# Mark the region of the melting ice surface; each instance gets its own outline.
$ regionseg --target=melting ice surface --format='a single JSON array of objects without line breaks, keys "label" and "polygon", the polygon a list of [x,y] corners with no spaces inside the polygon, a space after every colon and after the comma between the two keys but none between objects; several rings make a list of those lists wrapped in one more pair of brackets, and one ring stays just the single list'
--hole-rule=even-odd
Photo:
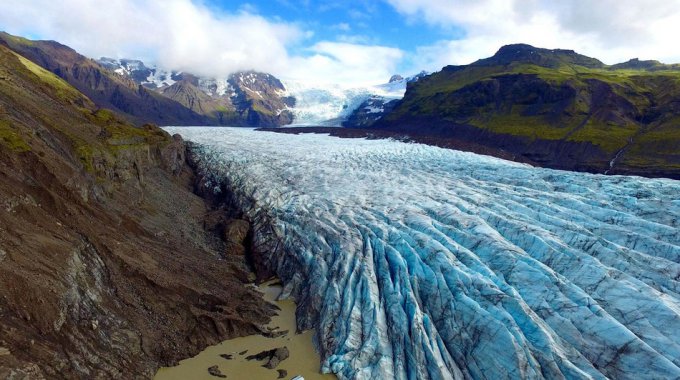
[{"label": "melting ice surface", "polygon": [[289,293],[298,300],[298,325],[302,328],[315,327],[324,370],[336,373],[340,379],[563,378],[680,379],[680,181],[583,174],[535,168],[479,155],[386,140],[340,139],[322,135],[287,135],[240,129],[168,128],[203,146],[198,151],[201,171],[209,173],[214,184],[227,183],[257,229],[254,240],[272,268],[283,280]]}]

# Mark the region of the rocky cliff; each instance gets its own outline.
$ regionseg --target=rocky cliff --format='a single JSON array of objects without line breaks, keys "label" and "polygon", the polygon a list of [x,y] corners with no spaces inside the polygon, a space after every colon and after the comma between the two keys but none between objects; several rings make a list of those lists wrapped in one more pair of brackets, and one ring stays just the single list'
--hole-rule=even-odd
[{"label": "rocky cliff", "polygon": [[397,104],[394,110],[375,124],[376,128],[415,134],[431,135],[478,143],[500,151],[508,152],[539,165],[553,168],[615,174],[634,174],[680,178],[680,72],[676,65],[663,65],[656,62],[631,61],[622,65],[607,66],[599,61],[568,50],[548,50],[525,45],[510,45],[502,48],[492,57],[464,66],[449,66],[408,86],[404,99]]},{"label": "rocky cliff", "polygon": [[[179,137],[172,137],[154,126],[134,127],[107,110],[102,109],[68,83],[0,43],[0,247],[0,378],[151,378],[156,369],[197,353],[201,348],[227,338],[260,331],[274,311],[255,291],[245,286],[250,276],[243,256],[245,235],[225,236],[224,231],[233,231],[222,211],[211,212],[210,205],[191,191],[195,180],[192,169],[185,164],[185,145]],[[74,79],[84,66],[69,67]]]}]

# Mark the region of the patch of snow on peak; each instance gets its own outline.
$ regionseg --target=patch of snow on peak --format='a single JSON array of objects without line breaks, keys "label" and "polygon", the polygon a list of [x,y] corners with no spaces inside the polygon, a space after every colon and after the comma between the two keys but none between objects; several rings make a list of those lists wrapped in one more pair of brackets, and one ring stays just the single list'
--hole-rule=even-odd
[{"label": "patch of snow on peak", "polygon": [[152,87],[161,88],[171,86],[177,82],[172,79],[173,72],[169,72],[169,71],[152,66],[151,69],[151,73],[142,84],[146,86],[153,85]]},{"label": "patch of snow on peak", "polygon": [[202,91],[211,96],[226,96],[231,97],[235,95],[234,89],[228,81],[229,80],[222,78],[218,79],[199,78],[199,87]]}]

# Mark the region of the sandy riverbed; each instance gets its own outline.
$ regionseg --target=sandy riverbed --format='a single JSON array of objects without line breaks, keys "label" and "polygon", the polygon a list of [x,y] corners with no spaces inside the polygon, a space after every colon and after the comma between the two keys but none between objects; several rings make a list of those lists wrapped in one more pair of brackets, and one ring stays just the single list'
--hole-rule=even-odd
[{"label": "sandy riverbed", "polygon": [[[281,310],[278,316],[274,317],[269,327],[279,330],[288,330],[288,334],[275,338],[269,338],[259,335],[255,335],[228,340],[217,345],[209,347],[195,357],[181,361],[177,367],[161,368],[155,376],[154,380],[213,380],[220,379],[208,373],[208,368],[217,365],[220,371],[229,379],[273,380],[280,376],[276,369],[283,369],[288,372],[284,379],[291,379],[297,375],[303,376],[305,380],[328,380],[337,378],[332,375],[319,374],[320,358],[314,347],[312,340],[313,331],[307,331],[301,334],[295,334],[295,304],[292,300],[275,301],[281,291],[280,285],[263,284],[260,288],[266,300],[275,303]],[[272,370],[262,367],[263,362],[253,360],[249,361],[244,358],[249,355],[254,355],[264,351],[286,346],[291,356]],[[224,354],[232,355],[232,360],[227,360],[219,355]],[[244,350],[248,352],[241,355]]]}]

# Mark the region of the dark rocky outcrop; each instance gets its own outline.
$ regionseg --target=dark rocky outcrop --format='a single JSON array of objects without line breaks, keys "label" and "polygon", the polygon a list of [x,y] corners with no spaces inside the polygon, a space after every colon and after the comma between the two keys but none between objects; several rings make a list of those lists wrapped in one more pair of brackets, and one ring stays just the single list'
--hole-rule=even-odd
[{"label": "dark rocky outcrop", "polygon": [[286,360],[289,356],[289,351],[287,347],[281,347],[274,349],[260,352],[260,353],[246,357],[246,360],[266,361],[262,366],[269,369],[273,369],[277,367],[282,361]]},{"label": "dark rocky outcrop", "polygon": [[545,167],[613,174],[633,174],[656,177],[680,178],[680,71],[674,66],[634,60],[622,65],[606,66],[599,61],[568,50],[548,50],[525,45],[510,45],[502,48],[492,57],[464,66],[447,66],[441,71],[409,84],[405,95],[392,111],[372,124],[361,125],[392,132],[420,136],[426,135],[484,145],[493,151],[510,153],[514,156]]},{"label": "dark rocky outcrop", "polygon": [[388,83],[392,83],[397,82],[404,80],[404,78],[400,75],[396,74],[392,76],[391,76],[388,82]]},{"label": "dark rocky outcrop", "polygon": [[140,84],[145,83],[149,77],[155,73],[155,69],[150,68],[145,66],[145,65],[141,60],[125,59],[118,60],[110,58],[103,57],[96,61],[96,62],[108,69],[113,71],[120,70],[129,75],[132,80]]},{"label": "dark rocky outcrop", "polygon": [[[186,144],[177,136],[173,137],[154,126],[134,127],[110,111],[98,108],[90,99],[64,81],[0,44],[0,235],[0,377],[59,378],[151,378],[158,367],[170,365],[224,339],[263,331],[275,309],[244,284],[251,278],[243,255],[225,255],[227,241],[209,228],[210,204],[192,192],[195,176],[185,161]],[[233,238],[242,242],[242,234]]]},{"label": "dark rocky outcrop", "polygon": [[367,128],[371,126],[385,115],[391,112],[399,101],[395,99],[389,100],[379,96],[373,96],[361,103],[357,109],[351,113],[347,120],[342,122],[342,126],[349,128]]},{"label": "dark rocky outcrop", "polygon": [[208,373],[212,376],[219,378],[227,378],[227,376],[223,374],[217,365],[215,365],[208,368]]}]

